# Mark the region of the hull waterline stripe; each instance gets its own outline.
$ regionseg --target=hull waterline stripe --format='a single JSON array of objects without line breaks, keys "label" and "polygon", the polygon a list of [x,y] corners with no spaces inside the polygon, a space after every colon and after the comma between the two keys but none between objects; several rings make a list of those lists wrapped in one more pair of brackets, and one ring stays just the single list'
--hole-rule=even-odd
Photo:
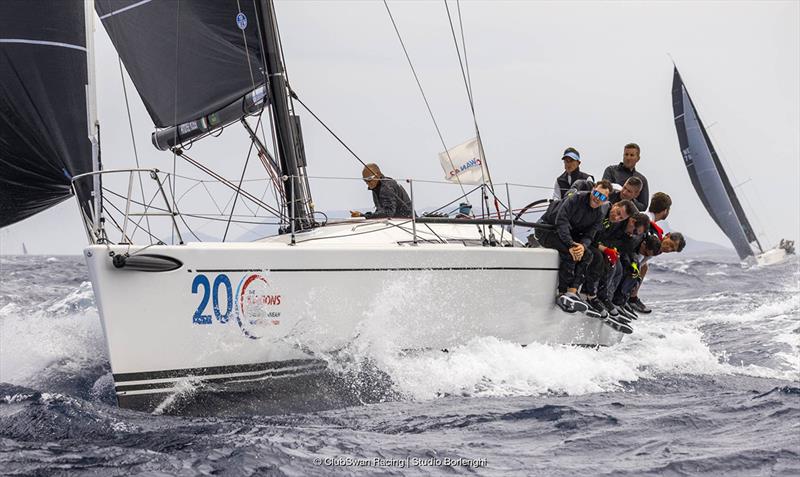
[{"label": "hull waterline stripe", "polygon": [[[254,375],[238,375],[234,374],[221,377],[197,379],[197,384],[221,383],[227,382],[234,383],[245,383],[253,381],[262,381],[268,379],[273,379],[301,376],[321,372],[328,368],[326,365],[319,365],[300,368],[270,371]],[[166,382],[135,384],[122,384],[115,387],[117,393],[147,390],[170,389],[176,388],[177,381],[168,381]],[[190,379],[197,376],[185,376],[184,378]]]},{"label": "hull waterline stripe", "polygon": [[183,376],[175,376],[168,378],[157,378],[125,381],[117,383],[117,387],[131,385],[160,383],[165,384],[174,383],[176,379],[193,378],[208,380],[218,378],[240,377],[255,376],[259,376],[269,372],[289,370],[300,370],[318,366],[324,366],[326,362],[310,362],[312,363],[302,364],[295,366],[290,365],[268,369],[255,371],[239,371],[226,373],[210,374],[200,376],[195,374],[187,374]]},{"label": "hull waterline stripe", "polygon": [[114,381],[119,384],[132,381],[147,381],[156,379],[181,378],[189,376],[199,377],[203,376],[233,374],[247,372],[271,370],[282,368],[327,364],[324,360],[312,359],[297,359],[262,363],[191,368],[138,372],[124,373],[117,373],[113,374]]},{"label": "hull waterline stripe", "polygon": [[419,267],[399,267],[397,268],[353,268],[331,269],[232,269],[200,269],[194,270],[198,273],[248,272],[261,272],[268,271],[273,273],[282,272],[358,272],[381,271],[466,271],[473,270],[484,271],[482,270],[493,271],[507,270],[514,271],[558,271],[558,268],[530,267],[445,267],[441,268]]},{"label": "hull waterline stripe", "polygon": [[71,44],[59,42],[47,41],[40,40],[20,39],[0,39],[0,43],[30,44],[52,46],[60,47],[79,50],[85,52],[87,51],[85,47],[78,45]]}]

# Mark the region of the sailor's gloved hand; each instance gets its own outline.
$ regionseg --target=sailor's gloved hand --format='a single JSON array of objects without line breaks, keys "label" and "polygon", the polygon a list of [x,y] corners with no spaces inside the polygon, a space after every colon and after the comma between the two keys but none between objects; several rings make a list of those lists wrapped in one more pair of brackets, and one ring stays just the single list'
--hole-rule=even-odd
[{"label": "sailor's gloved hand", "polygon": [[631,275],[632,278],[640,278],[640,271],[639,266],[637,262],[632,262],[631,265],[632,272]]},{"label": "sailor's gloved hand", "polygon": [[606,247],[603,251],[603,253],[612,266],[613,266],[617,263],[619,256],[618,252],[616,248]]}]

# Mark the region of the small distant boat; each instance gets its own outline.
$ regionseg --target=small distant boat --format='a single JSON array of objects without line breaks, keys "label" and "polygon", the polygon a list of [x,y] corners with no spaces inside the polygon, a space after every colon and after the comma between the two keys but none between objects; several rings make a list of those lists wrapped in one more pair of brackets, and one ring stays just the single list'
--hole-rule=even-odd
[{"label": "small distant boat", "polygon": [[22,244],[23,255],[28,255],[28,251],[24,242]]},{"label": "small distant boat", "polygon": [[[741,260],[749,264],[768,265],[780,262],[790,255],[794,254],[794,241],[782,239],[776,247],[765,251],[758,240],[716,152],[676,66],[674,70],[672,92],[674,119],[682,155],[692,183],[701,201],[711,217],[730,240]],[[759,254],[754,253],[753,244],[757,247]]]}]

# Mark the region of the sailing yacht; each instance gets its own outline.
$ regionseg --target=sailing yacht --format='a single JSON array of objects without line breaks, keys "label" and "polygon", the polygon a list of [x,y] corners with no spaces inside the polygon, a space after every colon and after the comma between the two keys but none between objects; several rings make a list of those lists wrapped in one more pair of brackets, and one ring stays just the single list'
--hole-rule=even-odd
[{"label": "sailing yacht", "polygon": [[[47,1],[30,3],[13,0],[1,3],[0,114],[3,138],[0,159],[17,167],[2,170],[0,226],[14,223],[75,195],[90,244],[83,250],[102,323],[119,406],[151,411],[188,387],[209,392],[281,386],[293,379],[313,376],[326,370],[328,353],[346,347],[371,320],[378,320],[388,339],[404,350],[448,349],[480,336],[492,336],[524,345],[533,342],[596,346],[617,344],[623,335],[590,316],[563,314],[553,306],[559,259],[554,250],[527,248],[506,228],[526,224],[508,210],[466,218],[426,217],[328,221],[315,208],[308,179],[299,115],[293,111],[297,94],[288,86],[272,0],[187,2],[151,0],[96,0],[94,6],[155,126],[153,146],[193,166],[279,220],[279,234],[250,242],[188,241],[193,232],[175,198],[174,177],[160,169],[103,169],[94,93],[93,14],[90,2]],[[210,141],[224,128],[241,127],[256,150],[275,192],[277,205],[266,202],[187,153],[196,141]],[[271,122],[272,150],[258,136],[261,114]],[[146,181],[155,193],[137,202],[132,193]],[[158,217],[170,223],[166,235],[146,227]],[[114,176],[128,178],[120,193],[110,189]],[[479,191],[488,211],[492,189],[482,184]]]},{"label": "sailing yacht", "polygon": [[[775,248],[764,251],[748,219],[699,115],[678,70],[675,65],[673,76],[672,94],[674,119],[682,156],[693,186],[705,208],[714,221],[731,241],[740,259],[747,264],[769,265],[780,262],[790,255],[794,254],[794,241],[783,239]],[[754,253],[754,243],[759,252]]]}]

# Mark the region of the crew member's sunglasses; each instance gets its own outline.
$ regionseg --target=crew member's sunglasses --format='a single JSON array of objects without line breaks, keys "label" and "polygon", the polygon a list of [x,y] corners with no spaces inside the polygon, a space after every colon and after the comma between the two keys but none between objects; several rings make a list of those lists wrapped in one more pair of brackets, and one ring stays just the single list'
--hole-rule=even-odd
[{"label": "crew member's sunglasses", "polygon": [[363,178],[364,182],[370,182],[378,178],[377,177],[376,175],[371,175]]},{"label": "crew member's sunglasses", "polygon": [[592,195],[602,202],[604,202],[607,200],[607,196],[597,190],[593,190],[592,193]]}]

